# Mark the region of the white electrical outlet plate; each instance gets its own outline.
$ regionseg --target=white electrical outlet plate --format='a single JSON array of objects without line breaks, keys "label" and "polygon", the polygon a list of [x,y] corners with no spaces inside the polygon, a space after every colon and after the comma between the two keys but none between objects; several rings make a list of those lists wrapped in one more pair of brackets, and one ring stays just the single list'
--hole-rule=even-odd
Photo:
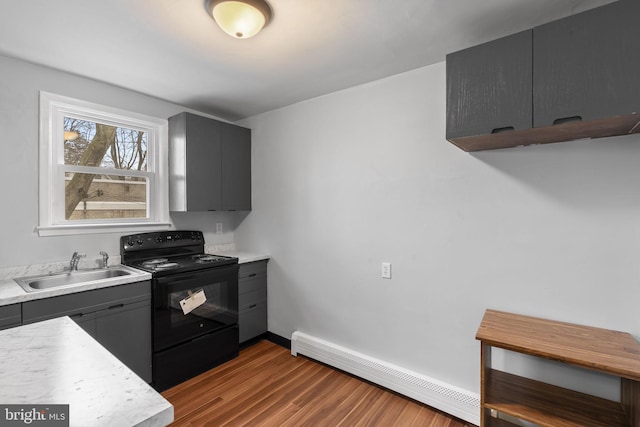
[{"label": "white electrical outlet plate", "polygon": [[391,263],[389,263],[383,262],[382,265],[381,272],[382,278],[391,279]]},{"label": "white electrical outlet plate", "polygon": [[223,223],[216,223],[216,234],[222,234],[223,230]]}]

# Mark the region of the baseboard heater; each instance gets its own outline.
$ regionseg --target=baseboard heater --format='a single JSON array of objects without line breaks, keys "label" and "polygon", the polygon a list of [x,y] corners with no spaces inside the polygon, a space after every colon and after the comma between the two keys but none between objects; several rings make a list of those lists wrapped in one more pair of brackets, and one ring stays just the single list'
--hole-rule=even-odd
[{"label": "baseboard heater", "polygon": [[300,354],[369,381],[418,401],[468,422],[480,425],[480,402],[479,395],[389,363],[368,356],[295,330],[292,335],[291,342],[291,354],[295,356]]}]

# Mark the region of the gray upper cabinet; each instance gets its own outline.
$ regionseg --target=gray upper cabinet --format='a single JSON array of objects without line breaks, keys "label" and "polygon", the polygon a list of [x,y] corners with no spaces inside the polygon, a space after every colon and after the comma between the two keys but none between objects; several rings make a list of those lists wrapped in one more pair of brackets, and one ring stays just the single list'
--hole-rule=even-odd
[{"label": "gray upper cabinet", "polygon": [[636,0],[620,0],[615,2],[494,41],[447,55],[447,139],[466,151],[473,151],[621,135],[638,132],[640,119],[636,112],[640,111],[640,84],[637,78],[640,71],[640,26],[633,21],[640,15],[640,2]]},{"label": "gray upper cabinet", "polygon": [[447,139],[453,140],[462,137],[491,134],[511,130],[528,129],[532,127],[532,31],[528,30],[471,48],[447,55]]},{"label": "gray upper cabinet", "polygon": [[640,85],[637,80],[640,73],[640,26],[637,21],[640,14],[640,0],[622,0],[535,28],[534,37],[534,127],[543,127],[574,120],[592,120],[631,114],[640,110]]},{"label": "gray upper cabinet", "polygon": [[169,118],[169,162],[170,176],[169,195],[171,211],[192,211],[251,210],[251,130],[190,113],[185,112]]},{"label": "gray upper cabinet", "polygon": [[222,201],[224,210],[251,210],[251,130],[249,129],[221,122],[222,158]]}]

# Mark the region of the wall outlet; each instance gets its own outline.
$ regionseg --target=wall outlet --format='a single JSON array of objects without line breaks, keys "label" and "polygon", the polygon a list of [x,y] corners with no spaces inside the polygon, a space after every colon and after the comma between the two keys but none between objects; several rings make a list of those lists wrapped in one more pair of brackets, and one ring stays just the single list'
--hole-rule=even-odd
[{"label": "wall outlet", "polygon": [[383,262],[382,265],[381,270],[381,274],[382,278],[391,279],[391,263],[389,263]]},{"label": "wall outlet", "polygon": [[216,228],[215,230],[216,234],[222,234],[223,230],[223,223],[216,223]]}]

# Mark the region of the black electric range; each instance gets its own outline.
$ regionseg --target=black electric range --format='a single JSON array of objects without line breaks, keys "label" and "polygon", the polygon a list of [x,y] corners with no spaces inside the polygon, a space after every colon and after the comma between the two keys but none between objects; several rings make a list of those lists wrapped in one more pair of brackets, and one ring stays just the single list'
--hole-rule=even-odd
[{"label": "black electric range", "polygon": [[199,231],[165,231],[122,236],[120,242],[122,263],[152,273],[153,380],[152,385],[160,392],[237,356],[239,351],[238,322],[238,258],[205,254],[203,233]]}]

